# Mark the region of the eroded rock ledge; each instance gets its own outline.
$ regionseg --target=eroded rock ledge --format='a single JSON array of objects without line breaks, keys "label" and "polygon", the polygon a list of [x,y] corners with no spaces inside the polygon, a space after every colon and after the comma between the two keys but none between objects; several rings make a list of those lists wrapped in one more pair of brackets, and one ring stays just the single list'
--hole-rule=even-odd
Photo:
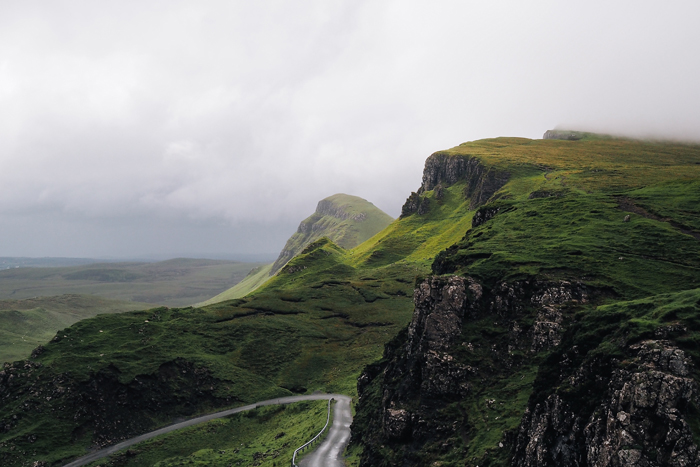
[{"label": "eroded rock ledge", "polygon": [[458,156],[437,152],[430,156],[426,161],[423,173],[422,184],[418,191],[411,194],[402,208],[401,218],[416,213],[420,215],[430,212],[430,199],[420,195],[435,190],[435,198],[439,200],[444,196],[444,189],[461,181],[466,181],[466,185],[463,195],[465,199],[470,199],[470,209],[474,209],[484,204],[502,187],[506,184],[509,178],[509,174],[484,166],[477,158],[466,156]]}]

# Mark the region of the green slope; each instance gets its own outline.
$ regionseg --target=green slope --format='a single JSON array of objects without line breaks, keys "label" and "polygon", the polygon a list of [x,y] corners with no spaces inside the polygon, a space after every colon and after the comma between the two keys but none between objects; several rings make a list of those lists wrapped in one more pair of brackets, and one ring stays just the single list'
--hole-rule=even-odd
[{"label": "green slope", "polygon": [[272,268],[272,264],[268,264],[252,269],[243,280],[231,288],[207,300],[195,305],[196,306],[203,306],[243,297],[247,295],[270,279],[270,272]]},{"label": "green slope", "polygon": [[327,237],[339,246],[348,249],[355,247],[384,229],[393,219],[371,203],[359,197],[343,194],[335,194],[320,201],[314,214],[302,221],[296,233],[291,236],[273,266],[270,275],[277,273],[289,260],[301,252],[307,245],[320,238]]},{"label": "green slope", "polygon": [[144,303],[126,302],[85,295],[62,295],[50,297],[42,297],[20,300],[0,300],[0,362],[8,362],[28,358],[32,350],[38,346],[47,343],[56,333],[60,329],[67,327],[80,320],[104,313],[117,313],[142,309],[149,305]]},{"label": "green slope", "polygon": [[198,304],[198,306],[208,305],[228,300],[244,297],[259,287],[275,274],[291,259],[297,255],[309,244],[323,237],[328,238],[338,245],[346,249],[350,249],[355,247],[384,229],[391,223],[393,219],[371,203],[359,197],[343,194],[335,194],[320,201],[317,208],[316,212],[302,222],[297,231],[287,241],[277,260],[271,265],[252,270],[244,280],[218,295]]},{"label": "green slope", "polygon": [[[502,138],[467,143],[429,158],[423,188],[409,198],[404,216],[353,249],[344,249],[326,238],[317,239],[279,270],[278,274],[246,297],[193,309],[160,309],[91,318],[62,331],[30,365],[21,363],[5,369],[0,405],[9,429],[0,436],[0,459],[4,465],[19,465],[30,459],[55,462],[82,454],[93,443],[108,443],[194,413],[290,393],[322,390],[354,393],[359,370],[382,355],[383,346],[411,320],[414,282],[434,270],[474,274],[489,287],[502,279],[579,277],[597,287],[610,282],[609,300],[638,299],[645,289],[654,288],[654,293],[677,293],[700,279],[695,262],[700,255],[699,241],[682,230],[696,229],[695,201],[681,202],[673,197],[694,196],[691,184],[700,181],[700,147],[597,139],[567,141]],[[527,384],[533,382],[539,360],[533,358],[523,372],[497,381],[504,392],[516,394],[512,408],[527,400]],[[630,222],[624,222],[623,195],[660,220],[632,212]],[[473,216],[487,207],[501,207],[495,217],[472,229]],[[487,319],[472,331],[481,336],[496,336],[505,331]],[[453,179],[447,165],[456,158],[465,160],[464,170],[473,170]],[[492,449],[490,436],[473,451]],[[434,261],[435,254],[457,244]],[[661,272],[654,284],[652,275],[659,267]],[[519,417],[512,414],[504,420],[510,423]],[[57,384],[65,390],[54,393]]]},{"label": "green slope", "polygon": [[[26,449],[27,455],[53,462],[80,454],[93,442],[103,443],[198,412],[292,393],[319,390],[355,393],[355,379],[364,365],[380,357],[383,344],[410,320],[414,277],[429,272],[427,261],[401,260],[392,263],[361,259],[368,255],[369,247],[346,250],[324,238],[312,243],[264,285],[245,298],[218,303],[198,309],[159,309],[86,319],[59,333],[36,360],[43,367],[26,370],[20,364],[9,371],[30,374],[46,382],[59,378],[70,391],[48,401],[40,398],[49,387],[17,376],[12,381],[20,387],[33,386],[41,412],[54,415],[25,414],[0,440],[0,460],[14,466],[24,457],[10,447],[25,443],[16,433],[38,433],[38,439]],[[112,399],[114,393],[129,393],[136,384],[140,389],[115,411],[98,409],[97,401]],[[433,240],[414,248],[415,258],[424,258],[448,246],[454,239],[447,234],[442,244]],[[409,219],[398,219],[392,226],[404,235],[418,234],[421,224]],[[13,402],[2,400],[3,408],[9,414],[23,409],[19,399]],[[464,202],[449,202],[454,218],[466,214]],[[151,407],[140,399],[156,392],[163,402]],[[165,376],[173,372],[181,376],[174,379]],[[70,433],[86,432],[81,438]]]}]

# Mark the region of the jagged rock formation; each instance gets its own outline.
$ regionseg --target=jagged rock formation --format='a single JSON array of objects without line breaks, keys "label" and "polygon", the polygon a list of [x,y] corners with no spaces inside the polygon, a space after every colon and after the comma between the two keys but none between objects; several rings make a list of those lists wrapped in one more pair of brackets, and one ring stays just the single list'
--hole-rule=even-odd
[{"label": "jagged rock formation", "polygon": [[500,211],[501,207],[483,207],[478,209],[474,216],[472,220],[472,227],[474,228],[484,224],[486,222],[494,217]]},{"label": "jagged rock formation", "polygon": [[[696,401],[698,392],[697,383],[690,377],[691,361],[685,353],[668,341],[648,340],[628,347],[632,358],[613,370],[609,378],[599,381],[598,387],[607,385],[604,398],[590,415],[574,408],[557,394],[552,394],[526,411],[518,435],[513,464],[518,467],[553,465],[611,467],[626,466],[700,466],[700,454],[689,425],[684,416],[689,405]],[[575,387],[606,374],[593,363],[578,369],[569,379],[570,384]]]},{"label": "jagged rock formation", "polygon": [[429,198],[420,195],[435,190],[435,199],[443,199],[443,189],[462,181],[466,182],[463,195],[466,199],[470,199],[470,209],[474,209],[483,204],[495,194],[508,180],[509,174],[485,166],[476,158],[465,156],[459,156],[448,154],[444,152],[436,152],[426,160],[421,186],[418,191],[411,194],[402,208],[401,218],[416,213],[420,215],[425,214],[430,211]]},{"label": "jagged rock formation", "polygon": [[[431,265],[434,276],[416,282],[413,319],[407,328],[385,347],[383,359],[365,369],[358,381],[359,401],[352,442],[363,445],[362,466],[462,465],[535,467],[554,466],[598,467],[639,466],[700,466],[700,416],[696,368],[700,305],[696,279],[674,283],[666,278],[694,258],[682,252],[695,247],[697,213],[686,191],[669,192],[666,185],[651,185],[647,199],[663,212],[670,201],[687,207],[675,212],[678,234],[665,234],[664,226],[634,221],[663,219],[607,191],[620,185],[616,175],[599,165],[600,152],[581,167],[586,181],[579,184],[562,168],[574,159],[558,159],[570,146],[573,157],[614,138],[582,132],[548,131],[544,139],[568,140],[540,142],[535,149],[528,141],[512,140],[514,151],[506,155],[488,143],[468,145],[433,154],[426,162],[421,188],[410,195],[403,208],[402,217],[430,213],[426,223],[434,220],[446,192],[448,202],[461,202],[460,190],[473,213],[471,227],[459,241],[438,254]],[[642,176],[630,184],[645,190],[649,179]],[[640,176],[629,162],[629,176]],[[662,149],[649,160],[663,159]],[[603,219],[598,230],[589,227]],[[615,160],[629,160],[621,152]],[[697,278],[696,268],[687,277]]]},{"label": "jagged rock formation", "polygon": [[289,239],[272,267],[269,276],[275,275],[290,260],[301,252],[306,246],[322,237],[327,237],[338,245],[346,249],[353,248],[382,230],[393,221],[391,217],[369,202],[361,198],[343,194],[337,194],[319,201],[315,213],[300,223],[296,233]]},{"label": "jagged rock formation", "polygon": [[[446,277],[432,276],[422,281],[414,291],[415,312],[406,332],[388,345],[383,362],[368,367],[358,380],[358,426],[353,436],[366,447],[361,465],[418,465],[423,461],[415,455],[417,451],[434,449],[433,444],[441,445],[447,440],[458,438],[467,439],[470,425],[467,415],[445,417],[440,414],[454,403],[474,396],[475,387],[495,372],[484,360],[484,367],[474,365],[467,354],[478,354],[473,345],[463,334],[470,327],[495,320],[509,323],[503,333],[504,339],[494,339],[489,349],[482,349],[509,371],[528,360],[513,356],[517,351],[532,355],[560,344],[564,319],[564,308],[588,301],[587,289],[579,283],[527,281],[500,284],[492,290],[487,290],[473,278],[456,276]],[[396,457],[387,460],[385,447],[390,447]],[[522,324],[534,316],[534,322],[528,327]]]},{"label": "jagged rock formation", "polygon": [[[489,353],[503,371],[515,372],[528,362],[512,357],[515,353],[524,351],[534,356],[561,346],[566,326],[567,310],[589,301],[589,291],[581,284],[563,281],[502,283],[489,291],[471,277],[433,277],[419,283],[414,294],[415,312],[407,330],[386,347],[384,360],[368,367],[358,380],[358,427],[352,436],[365,447],[361,465],[423,465],[425,454],[446,449],[465,450],[473,433],[472,414],[454,411],[484,388],[483,383],[497,372],[484,358],[478,367],[463,354],[476,352],[472,343],[464,334],[481,322],[508,320],[510,330],[503,340],[492,335]],[[650,339],[626,346],[624,361],[599,356],[586,359],[577,367],[571,365],[580,351],[575,345],[559,351],[560,362],[553,364],[561,379],[549,382],[548,388],[567,387],[586,395],[584,401],[557,393],[535,394],[526,408],[518,430],[502,433],[500,465],[519,467],[566,466],[586,467],[665,466],[683,467],[700,465],[700,453],[687,416],[689,408],[698,402],[698,386],[691,375],[693,365],[689,356],[669,340]],[[656,331],[659,337],[684,329],[672,326]],[[523,317],[535,318],[529,328],[523,327]],[[499,402],[486,398],[485,403],[490,409]]]}]

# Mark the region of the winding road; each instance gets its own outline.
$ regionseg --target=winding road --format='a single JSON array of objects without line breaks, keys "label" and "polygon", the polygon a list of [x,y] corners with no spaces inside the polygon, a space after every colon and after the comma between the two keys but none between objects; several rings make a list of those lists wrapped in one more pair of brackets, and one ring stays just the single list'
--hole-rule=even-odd
[{"label": "winding road", "polygon": [[324,440],[316,449],[306,456],[298,463],[299,467],[344,467],[344,463],[342,459],[343,453],[350,439],[350,426],[352,422],[352,415],[350,407],[351,398],[347,396],[334,395],[336,402],[333,413],[333,422],[328,434]]},{"label": "winding road", "polygon": [[[350,423],[352,419],[350,408],[351,397],[340,394],[321,394],[284,397],[257,402],[252,404],[202,416],[178,423],[129,439],[117,444],[91,453],[75,460],[63,467],[79,467],[110,455],[135,444],[176,430],[230,415],[254,409],[262,406],[286,404],[303,401],[336,399],[337,401],[334,411],[334,422],[325,441],[314,451],[305,457],[304,462],[312,457],[326,445],[332,436],[341,444],[325,449],[330,453],[334,453],[337,463],[332,463],[328,460],[323,460],[319,463],[306,464],[301,462],[301,466],[340,466],[344,465],[340,459],[350,435]],[[343,418],[342,426],[338,426],[338,421]]]}]

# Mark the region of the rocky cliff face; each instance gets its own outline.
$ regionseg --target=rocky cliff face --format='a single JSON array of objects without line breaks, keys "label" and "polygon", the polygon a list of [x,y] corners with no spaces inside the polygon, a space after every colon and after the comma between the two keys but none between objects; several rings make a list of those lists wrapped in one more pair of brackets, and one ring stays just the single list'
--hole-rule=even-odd
[{"label": "rocky cliff face", "polygon": [[[355,213],[346,211],[343,207],[338,205],[328,198],[323,200],[319,201],[315,212],[323,216],[331,216],[342,220],[351,219],[360,222],[367,218],[367,213],[363,212]],[[300,225],[300,229],[305,223],[304,221]]]},{"label": "rocky cliff face", "polygon": [[628,347],[630,359],[614,369],[609,377],[594,364],[581,367],[567,381],[575,387],[597,379],[597,385],[606,395],[590,415],[554,394],[528,408],[519,430],[512,465],[520,467],[559,465],[609,467],[634,466],[700,466],[700,453],[685,415],[689,406],[697,400],[698,388],[694,380],[690,377],[691,363],[688,356],[670,342],[661,340],[647,340]]},{"label": "rocky cliff face", "polygon": [[[510,373],[544,350],[560,345],[567,307],[587,302],[588,296],[585,287],[578,283],[525,281],[514,283],[502,283],[492,290],[487,290],[473,278],[456,276],[448,277],[433,276],[422,281],[414,291],[415,308],[412,320],[405,333],[387,346],[384,361],[367,368],[358,381],[359,406],[354,440],[365,445],[362,465],[421,465],[427,460],[417,454],[447,449],[467,450],[474,426],[470,421],[471,414],[463,407],[463,401],[476,398],[483,389],[483,382],[501,372],[492,363],[497,363],[506,373]],[[480,334],[487,326],[493,337],[487,347],[473,339],[475,328]],[[492,324],[503,323],[501,331],[494,331]]]},{"label": "rocky cliff face", "polygon": [[[666,337],[686,331],[683,326],[676,324],[655,330],[655,338],[637,341],[606,353],[588,351],[572,344],[574,314],[591,299],[592,291],[580,283],[564,281],[522,281],[499,284],[489,290],[471,277],[433,276],[419,282],[414,293],[414,315],[407,329],[386,347],[383,360],[367,367],[358,381],[359,401],[352,442],[365,445],[361,466],[402,465],[439,465],[435,459],[459,459],[459,465],[497,465],[519,467],[565,466],[587,467],[658,466],[700,466],[700,452],[691,427],[697,423],[698,386],[693,376],[695,368],[689,355]],[[497,432],[496,452],[478,446],[492,429]],[[532,385],[518,386],[530,370],[539,372]],[[517,404],[518,392],[531,393],[528,404]],[[497,393],[496,387],[512,388]],[[510,422],[498,420],[511,415]]]},{"label": "rocky cliff face", "polygon": [[439,152],[430,156],[426,161],[421,186],[417,192],[412,193],[403,206],[401,218],[415,213],[424,214],[430,211],[429,199],[421,195],[429,191],[436,191],[435,198],[440,199],[445,188],[465,180],[466,184],[463,195],[466,199],[470,199],[470,208],[474,209],[483,204],[497,192],[508,180],[509,174],[485,166],[476,158],[465,156],[456,156]]},{"label": "rocky cliff face", "polygon": [[548,130],[543,134],[543,139],[567,140],[571,141],[575,141],[579,140],[583,138],[583,134],[581,132],[562,130]]}]

